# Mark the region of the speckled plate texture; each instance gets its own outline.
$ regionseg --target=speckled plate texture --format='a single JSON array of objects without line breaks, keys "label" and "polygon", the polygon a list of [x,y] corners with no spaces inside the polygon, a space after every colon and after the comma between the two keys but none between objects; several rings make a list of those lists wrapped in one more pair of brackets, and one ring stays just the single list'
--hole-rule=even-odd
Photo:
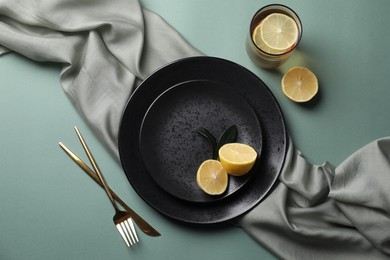
[{"label": "speckled plate texture", "polygon": [[262,137],[260,125],[256,115],[251,106],[235,91],[210,80],[191,80],[177,85],[162,93],[153,103],[146,114],[141,128],[140,141],[140,148],[144,163],[151,176],[162,189],[176,197],[193,202],[211,202],[225,198],[242,188],[256,170],[256,166],[246,175],[238,177],[230,176],[227,191],[219,196],[211,196],[202,191],[198,186],[196,180],[196,172],[202,162],[208,159],[212,159],[212,147],[207,140],[197,133],[196,129],[202,127],[208,129],[217,139],[230,125],[236,125],[238,130],[238,142],[251,145],[261,158]]},{"label": "speckled plate texture", "polygon": [[[268,88],[258,77],[242,66],[224,59],[209,57],[194,57],[176,61],[161,68],[144,80],[131,96],[123,114],[119,134],[119,152],[124,171],[130,183],[137,193],[152,207],[166,216],[182,222],[200,224],[209,224],[225,222],[243,214],[258,204],[270,192],[278,177],[284,161],[287,144],[287,135],[282,113],[276,100]],[[189,166],[194,167],[211,153],[208,144],[191,131],[198,126],[208,128],[217,136],[232,123],[237,123],[240,141],[252,143],[261,153],[255,168],[250,175],[236,183],[227,193],[218,198],[211,198],[188,189],[193,189],[193,182],[184,183],[181,188],[180,179],[176,174]],[[170,165],[158,161],[165,156],[158,153],[162,151],[173,154],[175,147],[179,154]],[[177,136],[172,134],[174,124],[182,124],[180,130],[183,136],[177,140]],[[203,110],[199,107],[202,102],[210,102],[207,109]],[[164,167],[170,167],[177,173],[170,176]],[[182,157],[194,149],[194,152],[187,155],[190,159]],[[181,164],[181,157],[188,165]],[[237,104],[229,104],[233,100],[237,100]],[[214,114],[207,117],[207,111]],[[201,118],[195,119],[198,112]],[[190,195],[184,193],[186,189]],[[168,121],[173,119],[173,124]],[[216,93],[222,93],[220,97]]]}]

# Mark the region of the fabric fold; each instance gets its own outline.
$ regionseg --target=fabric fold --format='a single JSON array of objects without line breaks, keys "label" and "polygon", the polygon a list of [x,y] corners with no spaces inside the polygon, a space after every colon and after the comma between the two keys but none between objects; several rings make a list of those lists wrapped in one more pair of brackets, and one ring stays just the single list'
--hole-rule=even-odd
[{"label": "fabric fold", "polygon": [[145,9],[135,0],[91,1],[66,0],[40,1],[22,1],[0,1],[0,54],[6,53],[8,49],[19,53],[33,60],[55,62],[60,63],[62,67],[61,74],[61,83],[65,92],[80,114],[113,155],[118,160],[117,138],[120,121],[123,109],[131,93],[145,77],[160,67],[175,60],[191,56],[198,56],[203,54],[192,46],[176,31],[159,16],[151,11]]},{"label": "fabric fold", "polygon": [[390,256],[390,138],[383,138],[369,144],[356,152],[346,160],[337,168],[335,177],[329,197],[337,201],[338,208],[353,224],[362,235],[366,238],[377,248]]},{"label": "fabric fold", "polygon": [[280,176],[280,181],[270,195],[255,208],[237,220],[240,226],[257,241],[282,259],[389,259],[390,217],[390,189],[390,138],[383,138],[369,144],[353,154],[336,168],[327,162],[322,165],[312,165],[308,163],[299,151],[295,149],[290,139],[287,157]]}]

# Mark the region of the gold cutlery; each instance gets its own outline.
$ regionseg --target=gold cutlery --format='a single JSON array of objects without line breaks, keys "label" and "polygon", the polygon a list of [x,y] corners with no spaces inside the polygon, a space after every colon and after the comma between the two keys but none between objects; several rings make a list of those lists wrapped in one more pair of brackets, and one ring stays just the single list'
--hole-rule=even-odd
[{"label": "gold cutlery", "polygon": [[[107,186],[108,189],[106,190],[112,197],[116,201],[129,213],[131,217],[142,231],[146,234],[154,237],[162,235],[156,230],[148,223],[134,211],[129,207],[126,204],[122,199],[118,196]],[[105,188],[103,184],[100,180],[98,175],[88,166],[74,153],[60,141],[59,145],[74,162],[86,173],[98,184],[103,188]],[[77,128],[74,129],[78,132]]]},{"label": "gold cutlery", "polygon": [[135,244],[139,242],[134,226],[133,222],[129,213],[125,211],[120,210],[116,204],[111,194],[104,178],[96,162],[85,141],[79,130],[75,126],[75,130],[80,141],[87,155],[89,160],[92,165],[95,172],[102,184],[104,189],[106,192],[115,210],[115,214],[113,218],[114,223],[117,229],[126,243],[128,247]]}]

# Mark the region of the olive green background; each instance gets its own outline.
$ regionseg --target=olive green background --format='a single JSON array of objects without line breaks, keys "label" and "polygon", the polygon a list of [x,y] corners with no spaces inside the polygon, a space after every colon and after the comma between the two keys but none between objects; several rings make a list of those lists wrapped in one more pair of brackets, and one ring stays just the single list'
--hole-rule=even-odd
[{"label": "olive green background", "polygon": [[[248,236],[244,231],[231,225],[205,226],[190,226],[173,222],[152,209],[133,191],[120,166],[105,150],[84,123],[62,91],[59,81],[60,68],[58,64],[34,62],[11,52],[0,59],[0,259],[202,259],[273,259],[272,255]],[[256,74],[267,84],[278,100],[285,116],[287,126],[296,146],[310,162],[318,164],[328,161],[336,166],[358,148],[375,139],[390,135],[390,95],[389,72],[390,20],[388,16],[390,2],[386,0],[365,1],[361,0],[328,1],[312,0],[278,1],[296,10],[303,24],[303,37],[298,49],[288,63],[278,70],[264,70],[256,67],[247,56],[244,45],[251,17],[260,7],[276,2],[253,0],[142,0],[144,6],[158,13],[184,36],[192,44],[207,55],[229,59],[244,66]],[[139,232],[141,242],[136,248],[126,248],[112,222],[113,210],[104,192],[83,173],[59,148],[58,142],[62,141],[80,155],[84,155],[73,130],[75,124],[82,131],[110,185],[125,201],[162,233],[160,238],[150,238]],[[284,97],[280,88],[280,82],[283,72],[295,65],[307,66],[318,76],[320,87],[319,95],[311,102],[303,105],[294,103]]]}]

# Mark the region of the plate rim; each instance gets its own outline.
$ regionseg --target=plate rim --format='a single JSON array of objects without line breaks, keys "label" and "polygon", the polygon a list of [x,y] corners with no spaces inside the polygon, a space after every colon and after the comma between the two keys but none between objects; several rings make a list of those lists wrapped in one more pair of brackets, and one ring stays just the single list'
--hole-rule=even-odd
[{"label": "plate rim", "polygon": [[[241,65],[229,60],[217,57],[205,56],[195,56],[179,59],[171,62],[157,69],[145,78],[141,84],[134,90],[127,101],[122,114],[118,137],[118,149],[123,170],[129,182],[138,195],[150,206],[158,212],[169,218],[180,222],[196,224],[215,224],[225,222],[240,216],[244,214],[257,205],[269,195],[275,185],[282,170],[286,157],[288,142],[288,135],[284,118],[283,112],[275,96],[268,87],[259,77],[249,70]],[[142,87],[147,82],[155,77],[163,70],[184,62],[206,62],[204,63],[212,62],[228,64],[231,66],[243,71],[261,84],[263,88],[268,94],[277,111],[277,116],[280,117],[280,126],[282,141],[281,139],[282,145],[280,154],[282,158],[279,159],[277,172],[274,176],[271,184],[264,190],[264,194],[259,196],[250,206],[246,206],[245,209],[240,208],[238,203],[239,212],[232,213],[227,216],[225,215],[222,217],[206,219],[190,219],[175,215],[176,214],[170,214],[167,210],[163,211],[150,201],[150,198],[146,199],[134,185],[131,180],[128,172],[126,172],[126,166],[122,155],[124,134],[123,124],[125,124],[124,119],[126,118],[128,109],[135,96],[137,96],[139,92],[144,91]],[[188,202],[184,203],[175,198],[175,207],[189,207],[185,204],[192,204],[187,210],[193,210],[194,204]],[[263,144],[263,150],[267,148]],[[229,204],[224,207],[228,208]],[[134,154],[131,150],[130,154]],[[225,204],[229,202],[222,202]],[[227,208],[226,211],[230,211]]]}]

